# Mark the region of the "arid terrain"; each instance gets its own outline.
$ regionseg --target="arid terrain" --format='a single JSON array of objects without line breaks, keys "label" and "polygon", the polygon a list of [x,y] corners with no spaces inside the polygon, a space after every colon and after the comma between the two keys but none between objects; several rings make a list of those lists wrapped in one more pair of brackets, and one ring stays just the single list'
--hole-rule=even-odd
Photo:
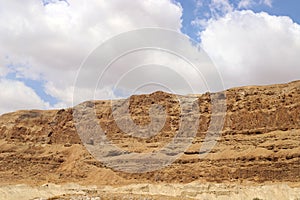
[{"label": "arid terrain", "polygon": [[[144,95],[135,95],[130,97],[129,109],[132,120],[138,125],[148,125],[151,120],[149,114],[151,105],[160,104],[166,109],[166,121],[162,129],[154,136],[147,138],[139,138],[125,133],[118,127],[117,123],[127,123],[127,117],[114,118],[112,104],[118,101],[88,101],[76,106],[82,110],[94,110],[95,119],[105,132],[108,139],[116,146],[127,151],[139,153],[153,152],[163,147],[170,142],[180,128],[180,121],[182,117],[196,116],[199,121],[196,133],[193,137],[190,146],[172,163],[158,170],[141,173],[131,173],[113,169],[93,157],[83,144],[91,137],[80,138],[77,132],[80,128],[89,132],[95,128],[90,122],[91,118],[81,115],[84,126],[76,127],[74,123],[74,108],[69,108],[58,110],[25,110],[0,115],[0,199],[107,199],[252,199],[256,198],[265,199],[300,199],[300,80],[289,83],[266,86],[250,86],[230,89],[222,93],[184,96],[186,100],[193,99],[199,107],[199,112],[192,109],[181,111],[181,105],[176,95],[160,92]],[[225,99],[218,102],[226,105],[224,113],[224,122],[216,144],[206,156],[201,157],[200,149],[208,132],[213,113],[217,115],[222,112],[217,109],[213,110],[212,99],[214,95]],[[96,143],[98,136],[93,136]]]}]

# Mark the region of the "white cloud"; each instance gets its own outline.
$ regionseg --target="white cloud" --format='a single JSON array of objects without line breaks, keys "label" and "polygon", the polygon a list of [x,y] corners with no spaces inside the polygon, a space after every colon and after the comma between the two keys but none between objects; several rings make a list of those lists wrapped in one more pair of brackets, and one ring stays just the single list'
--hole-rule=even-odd
[{"label": "white cloud", "polygon": [[238,5],[239,10],[240,9],[243,8],[247,8],[251,7],[254,3],[254,1],[252,0],[241,0]]},{"label": "white cloud", "polygon": [[[8,68],[5,67],[0,67],[0,77],[6,76],[9,71]],[[1,66],[1,63],[0,65]]]},{"label": "white cloud", "polygon": [[251,11],[236,11],[226,15],[225,17],[215,20],[211,20],[208,25],[206,30],[201,33],[202,46],[208,53],[214,61],[219,69],[226,83],[226,87],[230,87],[243,85],[264,84],[268,84],[292,81],[300,78],[300,59],[299,55],[300,49],[300,26],[292,21],[289,17],[284,17],[272,16],[266,13],[255,13]]},{"label": "white cloud", "polygon": [[15,81],[3,79],[0,79],[0,92],[1,90],[0,97],[0,114],[2,113],[23,109],[32,109],[36,108],[45,109],[49,108],[49,104],[44,102],[40,98],[32,89],[28,87],[23,83],[19,81]]},{"label": "white cloud", "polygon": [[[49,105],[40,99],[34,91],[19,81],[9,81],[3,78],[11,69],[18,76],[36,80],[41,79],[46,81],[45,92],[55,97],[60,101],[54,106],[59,107],[72,106],[74,85],[78,68],[86,57],[105,40],[117,34],[138,28],[151,27],[160,27],[180,31],[181,23],[182,8],[170,0],[144,0],[140,1],[124,0],[112,0],[108,1],[88,0],[81,1],[69,0],[70,6],[63,1],[58,1],[54,4],[48,4],[44,7],[41,1],[29,0],[25,3],[15,0],[6,1],[0,0],[0,56],[0,85],[1,89],[9,95],[1,95],[0,113],[23,108],[49,108]],[[200,35],[203,46],[217,65],[224,78],[227,87],[252,84],[265,84],[289,81],[300,78],[299,67],[300,62],[297,54],[300,50],[300,28],[287,17],[279,17],[271,16],[265,13],[254,13],[250,11],[234,11],[237,9],[227,0],[211,0],[209,4],[212,19],[208,20],[198,19],[193,22],[195,26],[200,26],[206,29]],[[124,66],[133,64],[138,65],[147,62],[151,59],[152,64],[162,64],[166,66],[173,66],[172,72],[185,75],[189,78],[194,86],[199,79],[193,75],[192,70],[188,70],[188,66],[171,56],[161,57],[155,54],[149,53],[140,55],[132,59],[128,58],[121,63],[116,62],[113,70],[109,71],[107,84],[99,88],[90,87],[92,79],[87,78],[85,83],[80,83],[78,89],[81,102],[94,95],[98,98],[113,97],[120,97],[112,92],[112,81],[116,81],[120,73],[127,70]],[[167,80],[174,80],[169,87],[181,89],[175,75],[163,69],[142,74],[130,73],[135,81],[124,82],[132,88],[134,83],[139,84],[139,80],[148,80],[150,73],[156,73],[157,80],[162,77],[158,75],[164,73]],[[240,0],[238,8],[247,8],[261,3],[272,7],[272,0]],[[7,69],[6,64],[12,64],[15,68]],[[202,6],[204,1],[197,0],[198,6]],[[12,88],[20,93],[21,98],[13,92]],[[177,43],[173,45],[179,47]],[[203,82],[199,85],[204,86]]]},{"label": "white cloud", "polygon": [[[87,62],[84,68],[80,71],[77,83],[83,86],[82,88],[75,87],[76,92],[75,103],[82,101],[80,97],[85,96],[89,99],[94,99],[93,92],[89,93],[81,89],[95,88],[96,99],[110,98],[109,97],[112,86],[117,86],[114,90],[118,92],[113,97],[117,96],[121,93],[126,96],[136,89],[140,92],[152,92],[156,90],[163,90],[179,94],[196,93],[207,91],[203,78],[198,72],[192,64],[201,67],[201,73],[210,77],[204,77],[211,80],[213,69],[210,69],[202,53],[197,50],[191,43],[190,39],[181,35],[178,33],[155,30],[155,32],[148,30],[135,32],[132,34],[126,34],[110,42],[109,45],[102,47],[93,53],[91,57]],[[126,45],[118,44],[124,39],[130,42]],[[108,88],[108,91],[103,91],[102,88]],[[107,64],[114,59],[111,58],[115,58],[114,62]],[[149,47],[160,47],[154,49]],[[128,49],[135,51],[128,52]],[[158,88],[159,83],[162,87]],[[171,52],[163,50],[171,50]],[[120,56],[125,52],[124,56]],[[188,63],[185,59],[189,59]],[[104,72],[101,77],[101,72]]]},{"label": "white cloud", "polygon": [[261,0],[260,3],[264,4],[270,7],[272,7],[272,3],[274,3],[272,1],[274,0]]},{"label": "white cloud", "polygon": [[196,10],[203,6],[203,0],[195,0],[196,8]]},{"label": "white cloud", "polygon": [[[195,0],[195,7],[196,7],[194,11],[195,19],[191,21],[191,25],[201,28],[202,30],[205,29],[208,24],[209,20],[213,19],[215,20],[225,16],[225,15],[234,11],[238,11],[240,10],[254,8],[252,7],[264,5],[271,7],[272,7],[273,0],[239,0],[235,1],[229,0],[209,0],[205,1],[201,0]],[[203,9],[205,10],[207,11],[203,11]],[[202,7],[202,12],[201,10]]]},{"label": "white cloud", "polygon": [[219,17],[224,15],[228,13],[233,11],[234,9],[233,5],[228,1],[230,0],[211,0],[211,2],[209,6],[210,8],[211,13],[213,18],[219,18]]},{"label": "white cloud", "polygon": [[191,22],[191,26],[192,25],[196,27],[198,26],[199,27],[206,27],[208,23],[208,20],[199,18],[197,18]]},{"label": "white cloud", "polygon": [[46,81],[46,92],[55,97],[60,101],[59,105],[71,105],[72,93],[72,89],[76,76],[77,70],[83,61],[91,51],[107,39],[117,34],[134,29],[148,27],[160,27],[180,31],[181,27],[181,22],[182,8],[177,4],[170,0],[145,0],[141,1],[123,0],[111,0],[107,1],[91,0],[75,1],[77,0],[69,0],[69,5],[61,1],[43,6],[42,1],[34,0],[29,0],[24,3],[17,0],[9,0],[11,1],[0,0],[0,55],[5,55],[5,57],[0,57],[0,62],[1,66],[0,75],[4,76],[7,72],[5,64],[12,63],[18,63],[14,70],[19,76],[31,79],[42,79]]},{"label": "white cloud", "polygon": [[238,4],[238,8],[240,9],[254,7],[252,6],[259,5],[265,5],[271,7],[272,7],[272,0],[241,0]]}]

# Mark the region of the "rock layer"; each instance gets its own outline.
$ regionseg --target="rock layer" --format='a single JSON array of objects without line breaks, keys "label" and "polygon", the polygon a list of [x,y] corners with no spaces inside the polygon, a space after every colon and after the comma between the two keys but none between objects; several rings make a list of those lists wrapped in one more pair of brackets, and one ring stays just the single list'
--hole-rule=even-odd
[{"label": "rock layer", "polygon": [[[120,184],[142,182],[170,182],[174,183],[198,181],[209,182],[241,182],[245,181],[262,182],[300,182],[300,80],[287,84],[264,86],[250,86],[230,89],[222,93],[185,96],[186,101],[192,100],[197,103],[199,110],[190,109],[182,110],[183,104],[178,99],[177,95],[160,92],[144,95],[131,96],[129,100],[129,110],[130,116],[114,115],[113,111],[121,113],[125,110],[118,109],[118,101],[88,101],[77,106],[84,110],[91,109],[95,112],[80,116],[85,123],[82,129],[87,131],[95,129],[92,122],[96,122],[106,134],[107,138],[116,146],[129,152],[144,153],[157,151],[171,142],[182,124],[181,119],[185,117],[189,120],[193,115],[200,119],[196,134],[192,139],[192,143],[175,162],[161,169],[152,172],[142,173],[127,173],[114,170],[92,157],[83,144],[92,138],[89,134],[87,138],[80,138],[77,131],[81,127],[76,127],[74,123],[74,108],[42,111],[38,110],[20,111],[5,114],[0,117],[0,183],[28,183],[37,184],[47,182],[61,183],[66,182],[77,182],[83,184]],[[213,94],[227,99],[220,102],[227,106],[221,132],[221,136],[217,139],[217,143],[213,148],[204,158],[200,158],[200,149],[209,128],[213,113],[220,113],[219,109],[215,111],[211,103]],[[164,126],[154,136],[147,138],[134,137],[131,133],[122,131],[118,124],[127,124],[131,119],[138,126],[147,126],[151,121],[150,114],[152,105],[161,105],[160,109],[164,108],[166,114]],[[158,121],[165,116],[160,114],[154,117]],[[93,139],[98,142],[96,134]]]}]

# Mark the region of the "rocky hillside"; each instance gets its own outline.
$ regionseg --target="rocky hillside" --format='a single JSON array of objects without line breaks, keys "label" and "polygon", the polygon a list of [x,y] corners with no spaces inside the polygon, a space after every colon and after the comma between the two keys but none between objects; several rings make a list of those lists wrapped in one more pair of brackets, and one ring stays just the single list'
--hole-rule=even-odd
[{"label": "rocky hillside", "polygon": [[[81,108],[80,119],[85,122],[83,126],[75,126],[73,116],[77,116],[73,108],[43,111],[38,110],[20,111],[5,114],[0,117],[0,184],[16,183],[39,184],[47,182],[59,183],[70,182],[76,182],[82,184],[121,184],[147,182],[159,182],[186,183],[194,181],[213,182],[240,182],[251,181],[256,183],[267,182],[300,182],[300,80],[287,84],[264,86],[253,86],[229,89],[223,93],[197,95],[181,97],[187,102],[194,101],[199,109],[196,113],[192,106],[184,110],[182,104],[175,95],[161,92],[157,92],[147,95],[137,95],[130,97],[129,102],[130,117],[136,125],[146,126],[152,121],[149,114],[152,105],[160,105],[166,112],[165,124],[156,134],[150,137],[137,137],[124,132],[118,125],[128,123],[128,116],[122,117],[122,109],[118,109],[111,105],[118,105],[118,101],[93,101],[85,102],[75,107]],[[98,143],[97,135],[92,136],[94,141],[89,141],[92,137],[80,138],[77,130],[90,132],[96,128],[90,122],[95,120],[106,134],[107,139],[116,146],[129,152],[144,153],[151,152],[161,149],[173,139],[182,124],[181,120],[185,115],[190,119],[199,119],[196,132],[191,141],[191,145],[171,164],[161,169],[150,172],[140,173],[128,173],[112,169],[104,163],[96,160],[86,149],[83,143]],[[199,151],[211,124],[212,116],[221,112],[212,105],[212,100],[216,95],[225,99],[220,101],[225,106],[224,123],[216,144],[206,156],[200,158],[201,152]],[[93,120],[89,114],[88,109],[93,109]],[[112,115],[116,109],[119,117]],[[162,115],[156,115],[158,121]]]}]

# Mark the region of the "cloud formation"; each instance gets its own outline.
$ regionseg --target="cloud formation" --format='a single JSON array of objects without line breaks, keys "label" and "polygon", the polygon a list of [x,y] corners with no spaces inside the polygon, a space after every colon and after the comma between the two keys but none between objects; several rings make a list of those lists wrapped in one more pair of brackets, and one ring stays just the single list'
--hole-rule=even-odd
[{"label": "cloud formation", "polygon": [[250,7],[255,3],[254,0],[242,0],[238,3],[238,7],[239,9],[244,8],[249,8]]},{"label": "cloud formation", "polygon": [[236,1],[228,0],[206,0],[208,1],[200,0],[196,0],[195,5],[194,13],[195,17],[195,19],[191,21],[191,25],[194,27],[199,28],[202,30],[204,30],[208,24],[208,20],[209,21],[213,19],[215,20],[224,17],[225,15],[234,11],[238,11],[252,8],[256,6],[265,6],[272,7],[273,0],[240,0]]},{"label": "cloud formation", "polygon": [[[108,1],[88,0],[81,1],[69,0],[50,0],[44,1],[28,0],[25,5],[16,0],[5,1],[0,0],[0,65],[0,87],[2,91],[0,103],[0,113],[11,111],[16,109],[35,108],[42,109],[71,106],[73,101],[74,84],[78,70],[82,63],[97,47],[110,38],[124,32],[147,27],[159,27],[180,32],[182,25],[182,8],[179,3],[171,0],[143,0],[139,1],[125,0],[112,0]],[[299,66],[300,62],[297,54],[300,50],[300,26],[287,17],[273,16],[266,13],[255,13],[249,10],[240,10],[251,8],[258,5],[272,6],[272,0],[242,0],[238,1],[220,0],[203,1],[199,0],[196,4],[196,10],[206,6],[208,10],[204,14],[203,18],[198,18],[192,22],[194,26],[199,28],[199,36],[203,47],[215,63],[224,79],[226,88],[243,85],[268,84],[294,80],[300,77]],[[190,83],[194,85],[200,84],[198,92],[205,86],[204,81],[197,78],[188,64],[170,54],[150,50],[132,54],[115,62],[104,78],[106,84],[96,88],[92,88],[92,79],[88,77],[77,86],[83,101],[92,96],[96,98],[121,97],[128,95],[127,89],[133,89],[143,81],[171,83],[167,87],[175,88],[178,93],[186,93],[179,76],[190,77]],[[56,105],[51,105],[26,84],[26,80],[33,80],[37,83],[41,82],[44,92],[57,99]],[[152,63],[152,68],[143,68],[143,72],[127,70],[132,66],[138,66]],[[114,91],[113,85],[124,72],[131,74],[118,82],[123,86]],[[157,87],[151,87],[145,86],[143,91],[151,91]],[[181,49],[180,45],[174,42],[174,47]],[[160,65],[168,66],[172,68],[156,67]],[[12,78],[11,73],[17,78]]]},{"label": "cloud formation", "polygon": [[[117,34],[134,29],[148,27],[160,27],[180,31],[181,23],[182,8],[177,4],[168,0],[146,0],[142,1],[120,0],[101,1],[95,0],[91,0],[77,1],[73,0],[65,1],[46,1],[29,0],[25,3],[21,3],[17,0],[12,0],[8,1],[0,0],[0,56],[0,66],[1,64],[0,76],[2,87],[6,80],[6,74],[13,73],[20,77],[45,82],[44,88],[47,93],[58,99],[60,106],[70,106],[72,103],[72,89],[76,76],[77,71],[81,64],[91,51],[107,39]],[[2,111],[10,111],[14,109],[14,101],[10,99],[11,106],[6,109],[1,103]],[[24,106],[29,105],[27,101],[24,101]],[[38,108],[42,108],[40,104],[36,104]],[[6,90],[14,89],[11,87]]]},{"label": "cloud formation", "polygon": [[49,108],[49,104],[41,100],[39,96],[29,87],[26,86],[23,82],[10,80],[0,79],[0,109],[0,113],[2,113],[15,110],[28,109],[37,109],[35,108],[43,109],[47,109]]},{"label": "cloud formation", "polygon": [[272,16],[266,13],[255,13],[248,10],[246,11],[237,11],[227,14],[225,17],[209,21],[206,30],[200,33],[202,42],[202,46],[208,53],[216,64],[222,75],[227,87],[231,87],[245,85],[270,84],[290,81],[299,79],[300,75],[300,58],[297,53],[300,52],[300,26],[292,21],[289,17],[276,16]]}]

